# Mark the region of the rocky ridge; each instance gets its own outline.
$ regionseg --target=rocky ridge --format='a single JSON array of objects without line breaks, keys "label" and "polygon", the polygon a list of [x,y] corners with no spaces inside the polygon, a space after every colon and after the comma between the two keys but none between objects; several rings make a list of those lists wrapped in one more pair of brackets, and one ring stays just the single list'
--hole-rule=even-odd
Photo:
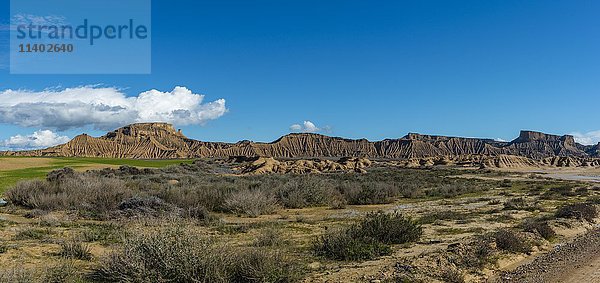
[{"label": "rocky ridge", "polygon": [[92,137],[85,134],[77,136],[68,143],[40,150],[12,152],[1,152],[0,155],[11,156],[93,157],[148,159],[203,158],[228,158],[232,156],[284,158],[332,158],[351,157],[402,160],[406,166],[424,166],[440,164],[452,164],[465,165],[477,162],[486,167],[537,166],[600,166],[600,145],[587,146],[576,143],[573,137],[568,135],[560,136],[530,131],[522,131],[517,138],[509,142],[496,141],[489,139],[467,138],[426,135],[411,133],[399,139],[389,139],[373,142],[363,139],[348,139],[317,134],[297,133],[286,135],[270,143],[243,141],[235,143],[211,142],[200,141],[188,138],[170,124],[162,123],[142,123],[125,126],[100,137]]}]

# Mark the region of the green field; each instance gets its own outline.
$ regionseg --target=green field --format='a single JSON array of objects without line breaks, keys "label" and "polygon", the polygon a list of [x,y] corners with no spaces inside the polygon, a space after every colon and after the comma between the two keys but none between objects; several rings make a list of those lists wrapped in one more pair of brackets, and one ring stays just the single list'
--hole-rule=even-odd
[{"label": "green field", "polygon": [[183,163],[192,163],[193,160],[188,159],[184,160],[150,160],[128,159],[94,158],[62,158],[58,157],[46,158],[14,157],[0,157],[0,195],[8,188],[13,185],[22,180],[38,178],[44,178],[48,172],[65,167],[70,167],[78,170],[82,170],[107,167],[117,167],[122,165],[126,165],[145,168],[156,168]]}]

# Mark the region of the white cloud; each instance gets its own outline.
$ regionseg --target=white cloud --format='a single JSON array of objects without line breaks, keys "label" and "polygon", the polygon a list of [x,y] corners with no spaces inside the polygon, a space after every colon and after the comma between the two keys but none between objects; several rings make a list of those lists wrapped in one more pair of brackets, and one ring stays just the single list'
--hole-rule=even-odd
[{"label": "white cloud", "polygon": [[302,125],[298,124],[294,124],[290,126],[290,130],[294,132],[314,133],[318,132],[322,130],[313,123],[310,121],[304,121]]},{"label": "white cloud", "polygon": [[577,142],[584,145],[595,145],[599,143],[600,143],[600,130],[598,131],[594,131],[586,133],[572,133],[576,141]]},{"label": "white cloud", "polygon": [[13,136],[6,140],[0,142],[0,147],[11,150],[25,150],[45,148],[61,144],[68,142],[70,138],[66,136],[61,136],[49,130],[41,130],[37,131],[30,135],[19,135]]},{"label": "white cloud", "polygon": [[119,89],[109,87],[105,88],[88,86],[74,88],[58,89],[50,89],[38,92],[23,90],[6,90],[0,92],[0,123],[12,124],[25,127],[37,127],[55,129],[59,131],[90,126],[100,130],[108,130],[128,124],[139,122],[166,122],[181,125],[202,125],[211,120],[217,119],[227,112],[224,99],[219,99],[213,102],[203,103],[204,95],[195,94],[185,87],[176,87],[170,92],[163,92],[156,90],[152,90],[141,93],[135,97],[128,97]]}]

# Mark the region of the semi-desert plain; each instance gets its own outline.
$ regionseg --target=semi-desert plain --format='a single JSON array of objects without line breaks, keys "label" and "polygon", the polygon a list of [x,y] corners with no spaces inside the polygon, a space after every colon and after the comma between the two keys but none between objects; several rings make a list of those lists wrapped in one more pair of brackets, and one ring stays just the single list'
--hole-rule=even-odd
[{"label": "semi-desert plain", "polygon": [[600,235],[597,206],[600,202],[600,160],[598,146],[581,146],[570,137],[523,131],[511,143],[480,139],[409,134],[402,138],[379,141],[353,140],[314,134],[291,134],[269,143],[244,141],[232,144],[194,141],[164,122],[127,125],[98,138],[82,134],[65,144],[41,150],[2,152],[0,159],[0,255],[0,282],[600,282]]}]

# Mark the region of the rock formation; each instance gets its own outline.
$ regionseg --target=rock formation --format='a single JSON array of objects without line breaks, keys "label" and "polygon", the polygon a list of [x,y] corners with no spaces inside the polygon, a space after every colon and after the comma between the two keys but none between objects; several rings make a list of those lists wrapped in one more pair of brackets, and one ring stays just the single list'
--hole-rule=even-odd
[{"label": "rock formation", "polygon": [[[356,140],[313,134],[289,134],[269,143],[242,141],[235,143],[207,142],[189,139],[171,125],[164,123],[140,123],[123,127],[97,138],[82,134],[65,144],[41,150],[13,152],[2,152],[0,155],[25,156],[90,157],[156,159],[193,158],[205,158],[209,157],[228,158],[233,156],[285,158],[330,158],[353,157],[377,159],[397,159],[404,166],[411,167],[437,165],[466,165],[481,164],[486,167],[535,166],[599,166],[596,158],[600,156],[600,145],[588,146],[577,144],[571,135],[559,136],[530,131],[522,131],[518,138],[510,142],[501,142],[489,139],[467,138],[424,135],[411,133],[399,139],[389,139],[373,142],[363,139]],[[287,168],[301,168],[287,163]],[[337,166],[329,163],[314,166]],[[269,159],[264,159],[262,163],[270,163]],[[289,169],[293,171],[305,169]]]},{"label": "rock formation", "polygon": [[364,173],[366,168],[371,166],[372,162],[370,160],[363,158],[343,158],[337,161],[327,160],[296,160],[280,161],[270,157],[258,157],[255,161],[247,163],[236,169],[243,174],[248,174],[285,173],[301,174],[310,173],[316,173],[339,172],[339,171],[350,172]]}]

